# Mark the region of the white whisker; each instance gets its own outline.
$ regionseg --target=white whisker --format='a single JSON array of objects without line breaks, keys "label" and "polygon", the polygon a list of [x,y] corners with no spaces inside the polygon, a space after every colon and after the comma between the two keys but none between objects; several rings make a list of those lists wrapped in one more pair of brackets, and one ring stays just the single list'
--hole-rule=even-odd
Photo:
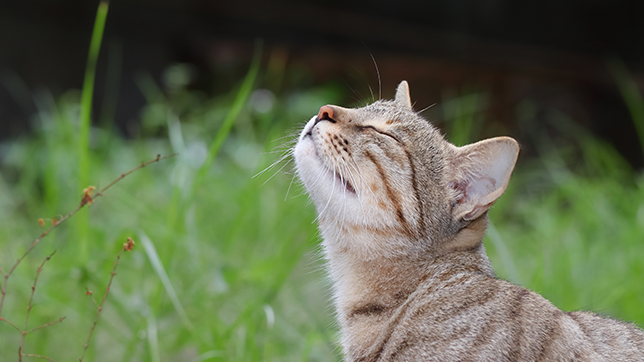
[{"label": "white whisker", "polygon": [[[315,219],[314,219],[312,223],[314,223],[320,219],[323,215],[330,203],[332,198],[333,198],[333,194],[335,190],[335,188],[336,182],[333,182],[332,185],[332,189],[330,193],[329,198],[325,206]],[[333,179],[335,179],[335,170],[333,170]],[[326,172],[331,172],[329,171],[328,171]]]},{"label": "white whisker", "polygon": [[290,190],[295,179],[296,178],[296,174],[293,174],[293,175],[290,182],[285,196],[284,201],[287,201]]},{"label": "white whisker", "polygon": [[381,78],[379,70],[376,62],[374,57],[372,53],[370,51],[370,55],[374,64],[377,74],[378,78],[379,90],[379,101],[382,97],[382,95],[381,88],[382,90]]},{"label": "white whisker", "polygon": [[[288,150],[281,156],[275,161],[261,171],[254,175],[252,178],[255,178],[260,176],[275,166],[289,157],[292,156],[293,152],[292,150]],[[279,169],[281,170],[285,167],[283,167]],[[286,164],[290,163],[290,161]]]},{"label": "white whisker", "polygon": [[375,102],[375,99],[374,94],[372,88],[369,84],[367,84],[371,95],[372,101],[373,102]]},{"label": "white whisker", "polygon": [[353,156],[351,156],[356,172],[364,184],[366,189],[371,193],[376,201],[380,200],[379,199],[371,189],[360,173],[359,168]]},{"label": "white whisker", "polygon": [[261,186],[263,186],[268,182],[274,177],[287,166],[291,163],[292,159],[287,162],[271,176],[265,181],[263,182]]},{"label": "white whisker", "polygon": [[435,106],[436,105],[438,104],[436,103],[432,104],[430,106],[426,107],[423,109],[417,112],[417,113],[421,113]]}]

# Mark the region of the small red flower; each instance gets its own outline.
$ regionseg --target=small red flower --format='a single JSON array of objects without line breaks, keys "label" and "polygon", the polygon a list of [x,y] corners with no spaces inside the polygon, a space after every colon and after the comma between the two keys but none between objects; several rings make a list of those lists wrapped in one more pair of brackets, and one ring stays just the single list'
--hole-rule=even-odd
[{"label": "small red flower", "polygon": [[124,250],[131,251],[132,251],[135,244],[135,243],[131,237],[128,237],[127,242],[123,244],[123,246]]},{"label": "small red flower", "polygon": [[93,186],[88,186],[88,187],[84,189],[82,201],[81,199],[81,206],[83,206],[86,204],[90,205],[94,202],[92,195],[94,191],[96,188]]}]

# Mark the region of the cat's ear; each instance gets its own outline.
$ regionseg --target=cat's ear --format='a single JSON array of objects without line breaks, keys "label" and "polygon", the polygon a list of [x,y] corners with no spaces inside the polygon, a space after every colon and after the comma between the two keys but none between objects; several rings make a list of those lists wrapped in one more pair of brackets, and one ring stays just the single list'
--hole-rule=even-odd
[{"label": "cat's ear", "polygon": [[396,102],[403,106],[407,108],[412,109],[412,105],[410,95],[408,83],[406,81],[402,81],[397,88],[395,99]]},{"label": "cat's ear", "polygon": [[487,211],[506,189],[519,152],[519,145],[514,139],[507,137],[497,137],[461,147],[456,147],[456,156],[452,159],[450,167],[451,180],[449,185],[452,189],[454,197],[452,201],[452,207],[453,216],[458,220],[474,220]]}]

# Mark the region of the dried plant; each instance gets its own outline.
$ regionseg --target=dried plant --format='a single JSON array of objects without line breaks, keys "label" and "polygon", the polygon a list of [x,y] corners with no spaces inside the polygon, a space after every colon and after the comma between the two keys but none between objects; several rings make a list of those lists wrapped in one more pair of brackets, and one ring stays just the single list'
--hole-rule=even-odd
[{"label": "dried plant", "polygon": [[[9,279],[15,270],[33,249],[52,231],[74,215],[83,207],[92,205],[96,198],[101,196],[112,186],[132,173],[148,165],[174,156],[176,154],[172,154],[164,156],[157,155],[157,157],[142,163],[130,170],[122,174],[96,193],[94,186],[89,186],[83,190],[83,194],[79,206],[75,209],[62,217],[52,219],[52,225],[35,239],[31,243],[27,249],[16,261],[8,271],[0,267],[0,271],[3,275],[3,282],[0,286],[0,322],[4,322],[10,325],[21,334],[21,341],[18,351],[19,361],[22,361],[23,357],[31,357],[54,361],[53,359],[46,356],[28,353],[24,353],[26,336],[36,331],[62,322],[66,317],[63,317],[35,328],[29,329],[29,319],[33,305],[33,298],[35,293],[38,280],[46,262],[50,260],[55,253],[55,251],[48,255],[38,268],[31,289],[31,294],[29,299],[25,321],[24,328],[21,328],[15,323],[3,316],[3,308],[7,292],[7,287]],[[83,352],[78,361],[82,361],[88,348],[92,336],[97,324],[112,283],[113,279],[116,274],[116,268],[124,251],[132,251],[134,244],[133,238],[128,238],[124,244],[115,261],[111,273],[110,278],[103,297],[100,304],[96,302],[91,291],[87,291],[97,307],[97,313],[89,333],[86,341],[83,346]],[[44,221],[41,217],[38,221],[41,226],[45,225]]]}]

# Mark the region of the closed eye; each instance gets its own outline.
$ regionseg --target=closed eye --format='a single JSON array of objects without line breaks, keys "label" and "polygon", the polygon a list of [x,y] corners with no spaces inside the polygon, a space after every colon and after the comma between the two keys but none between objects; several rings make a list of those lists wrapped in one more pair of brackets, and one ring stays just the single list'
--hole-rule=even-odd
[{"label": "closed eye", "polygon": [[367,129],[370,129],[378,133],[386,136],[391,138],[397,142],[401,144],[400,140],[391,134],[388,133],[383,131],[379,130],[373,126],[369,125],[364,126],[360,125],[361,126],[356,126],[358,130],[363,131]]}]

